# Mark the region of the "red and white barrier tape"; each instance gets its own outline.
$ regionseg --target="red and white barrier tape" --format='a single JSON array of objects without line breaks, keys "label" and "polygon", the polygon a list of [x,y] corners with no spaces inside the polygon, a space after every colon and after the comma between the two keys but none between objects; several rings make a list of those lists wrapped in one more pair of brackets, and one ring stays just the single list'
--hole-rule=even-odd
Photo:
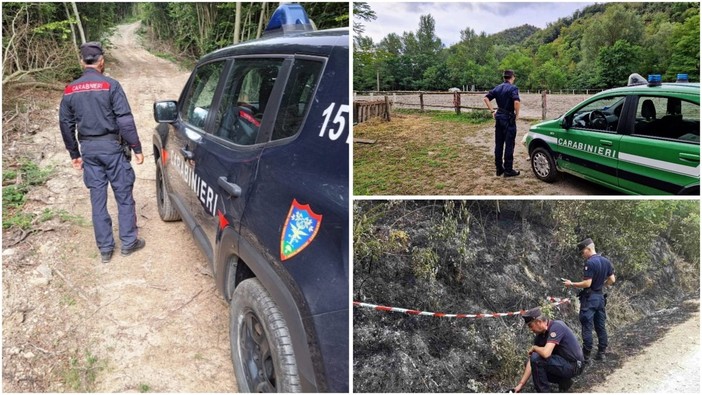
[{"label": "red and white barrier tape", "polygon": [[[353,307],[359,307],[370,308],[378,311],[393,312],[398,312],[413,315],[431,316],[435,317],[450,318],[491,318],[511,316],[520,315],[526,312],[526,310],[522,310],[514,312],[500,313],[459,314],[450,314],[438,312],[431,312],[409,309],[377,305],[361,302],[353,301]],[[552,306],[557,306],[566,303],[571,303],[568,298],[547,297],[546,299],[550,302]]]}]

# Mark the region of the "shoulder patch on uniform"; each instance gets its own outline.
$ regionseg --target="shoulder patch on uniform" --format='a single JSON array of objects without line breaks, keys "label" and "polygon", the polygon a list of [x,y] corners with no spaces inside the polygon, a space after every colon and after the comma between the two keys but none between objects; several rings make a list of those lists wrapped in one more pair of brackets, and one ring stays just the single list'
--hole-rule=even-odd
[{"label": "shoulder patch on uniform", "polygon": [[308,246],[315,237],[320,227],[323,215],[314,213],[309,205],[303,205],[299,203],[294,198],[284,225],[281,236],[281,248],[280,253],[281,261],[287,260],[300,252]]},{"label": "shoulder patch on uniform", "polygon": [[556,332],[551,332],[550,335],[550,337],[555,338],[557,336]]}]

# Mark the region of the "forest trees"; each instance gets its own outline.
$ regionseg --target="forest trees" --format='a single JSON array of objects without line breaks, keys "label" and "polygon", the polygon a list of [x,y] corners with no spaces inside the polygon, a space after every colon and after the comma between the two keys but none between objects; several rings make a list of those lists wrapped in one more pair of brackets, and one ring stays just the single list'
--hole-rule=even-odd
[{"label": "forest trees", "polygon": [[[519,86],[523,89],[604,89],[625,84],[630,73],[663,74],[666,81],[675,80],[676,73],[687,73],[692,81],[698,81],[700,73],[700,25],[699,3],[608,3],[591,5],[575,12],[571,17],[561,18],[542,30],[526,25],[491,35],[476,32],[468,26],[456,26],[461,32],[461,41],[448,47],[443,46],[437,50],[429,40],[418,46],[417,35],[434,36],[434,21],[431,15],[421,15],[417,32],[392,33],[377,43],[361,34],[356,35],[354,50],[354,61],[354,88],[358,90],[412,90],[445,90],[453,86],[481,90],[488,89],[500,82],[500,69],[514,69],[520,77]],[[432,57],[429,63],[421,61],[430,53]],[[437,36],[434,42],[441,42]]]},{"label": "forest trees", "polygon": [[[129,19],[134,20],[141,19],[150,30],[154,38],[166,43],[166,47],[174,49],[177,57],[193,60],[217,48],[260,37],[266,23],[278,4],[261,2],[189,3],[176,2],[164,3],[75,2],[34,3],[7,2],[2,4],[3,68],[3,83],[27,81],[44,81],[49,82],[70,80],[79,72],[78,47],[84,41],[101,41],[109,47],[107,36],[114,26]],[[345,27],[349,25],[348,3],[302,3],[318,29]]]},{"label": "forest trees", "polygon": [[131,14],[133,7],[128,3],[3,3],[2,10],[3,61],[3,84],[24,81],[31,76],[33,81],[46,82],[69,79],[78,69],[78,39],[83,39],[76,35],[81,31],[87,41],[99,40],[116,22]]}]

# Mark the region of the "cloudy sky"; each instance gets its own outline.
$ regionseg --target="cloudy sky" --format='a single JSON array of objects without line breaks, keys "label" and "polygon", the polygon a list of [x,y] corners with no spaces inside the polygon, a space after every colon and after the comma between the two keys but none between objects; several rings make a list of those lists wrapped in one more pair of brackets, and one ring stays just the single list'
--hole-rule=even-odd
[{"label": "cloudy sky", "polygon": [[365,35],[372,37],[376,44],[390,33],[416,32],[418,28],[420,15],[431,14],[436,23],[436,34],[447,47],[460,40],[460,31],[468,27],[472,28],[477,33],[484,32],[491,34],[513,27],[529,24],[543,29],[548,23],[557,21],[559,17],[570,16],[575,11],[593,3],[575,2],[553,2],[547,3],[505,2],[377,2],[370,0],[369,3],[372,10],[376,12],[377,19],[371,22],[363,23],[366,27]]}]

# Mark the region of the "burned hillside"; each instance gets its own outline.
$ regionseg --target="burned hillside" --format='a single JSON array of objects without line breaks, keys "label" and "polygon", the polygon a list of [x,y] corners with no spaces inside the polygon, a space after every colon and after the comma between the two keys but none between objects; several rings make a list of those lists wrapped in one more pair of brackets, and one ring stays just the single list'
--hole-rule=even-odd
[{"label": "burned hillside", "polygon": [[[609,294],[607,312],[613,363],[618,363],[632,341],[616,335],[631,324],[691,297],[699,298],[699,201],[443,201],[423,200],[419,201],[360,201],[354,205],[354,301],[433,312],[468,314],[513,312],[539,306],[551,317],[565,321],[580,338],[576,292],[563,288],[560,278],[581,280],[583,261],[575,247],[578,240],[592,237],[599,253],[610,258],[615,267],[618,282],[607,290]],[[513,387],[521,374],[532,337],[519,317],[453,318],[410,315],[356,307],[353,312],[354,392],[497,392]],[[571,303],[551,307],[548,296],[571,299]],[[648,320],[662,327],[664,320]],[[660,333],[653,328],[647,333]]]}]

